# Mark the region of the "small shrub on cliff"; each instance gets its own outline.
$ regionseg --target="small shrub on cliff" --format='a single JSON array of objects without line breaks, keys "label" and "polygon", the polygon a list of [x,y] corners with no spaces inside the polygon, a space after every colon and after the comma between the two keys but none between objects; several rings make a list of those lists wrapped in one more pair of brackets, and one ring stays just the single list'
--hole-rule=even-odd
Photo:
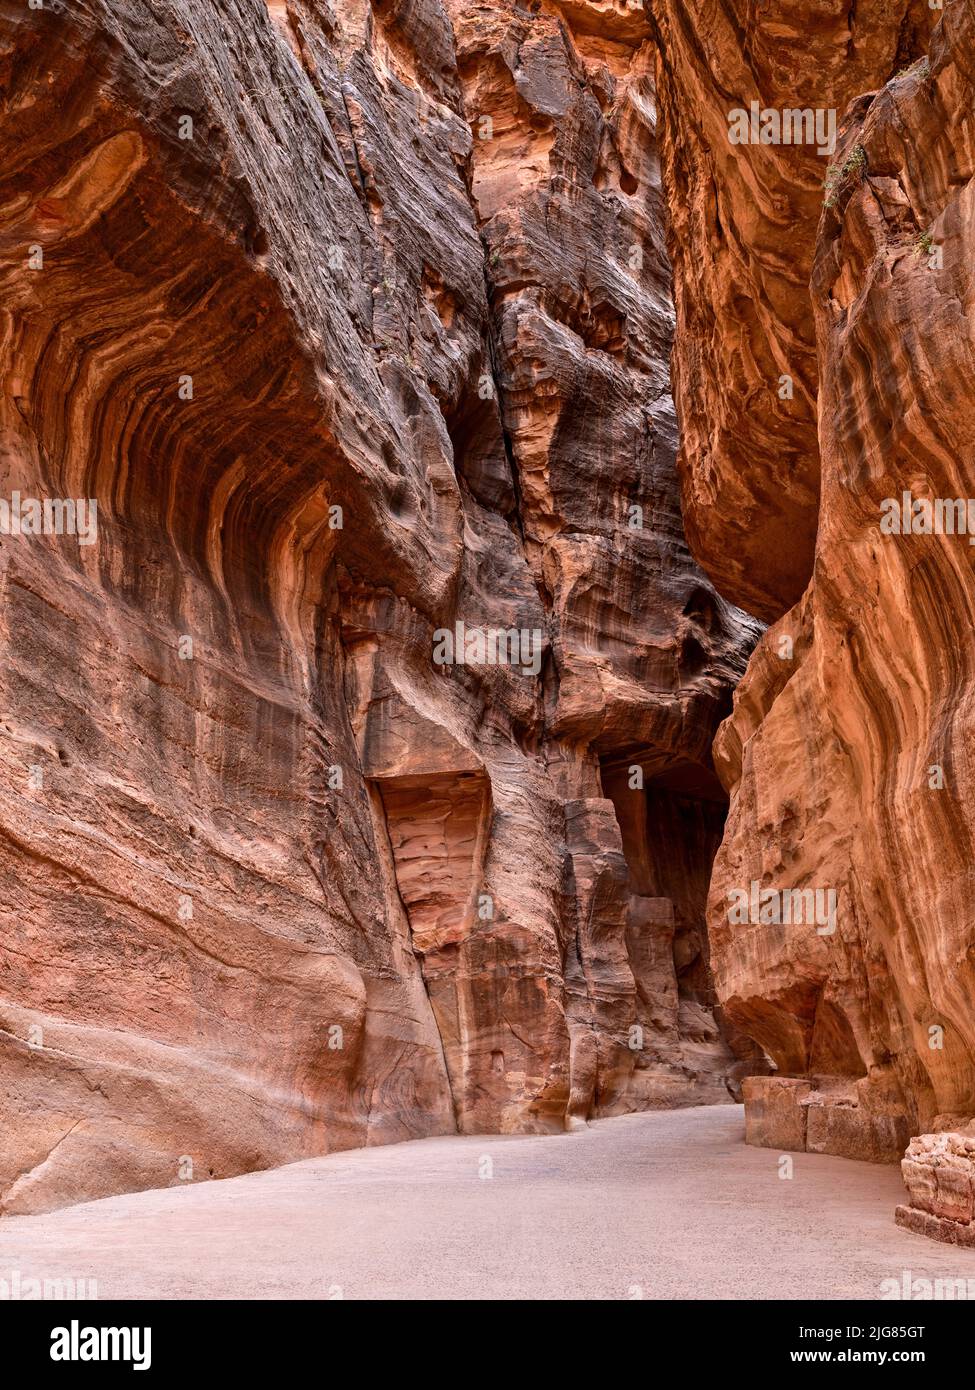
[{"label": "small shrub on cliff", "polygon": [[926,79],[930,74],[930,61],[928,57],[924,56],[913,63],[902,68],[894,75],[894,80],[898,80],[912,74],[922,80]]},{"label": "small shrub on cliff", "polygon": [[825,206],[834,207],[840,192],[850,178],[858,175],[862,176],[867,164],[866,151],[862,145],[856,144],[843,162],[831,164],[828,168],[824,182],[825,195]]}]

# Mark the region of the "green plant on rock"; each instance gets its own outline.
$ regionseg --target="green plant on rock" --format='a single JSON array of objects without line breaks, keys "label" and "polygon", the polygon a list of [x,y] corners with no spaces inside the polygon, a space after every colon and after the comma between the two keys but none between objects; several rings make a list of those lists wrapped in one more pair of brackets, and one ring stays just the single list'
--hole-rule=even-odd
[{"label": "green plant on rock", "polygon": [[831,164],[828,168],[824,182],[825,196],[825,206],[834,207],[840,192],[850,178],[857,175],[862,176],[867,164],[867,155],[863,146],[857,143],[843,162]]},{"label": "green plant on rock", "polygon": [[926,56],[923,57],[897,71],[894,75],[894,81],[912,74],[923,80],[927,78],[930,74],[930,59]]}]

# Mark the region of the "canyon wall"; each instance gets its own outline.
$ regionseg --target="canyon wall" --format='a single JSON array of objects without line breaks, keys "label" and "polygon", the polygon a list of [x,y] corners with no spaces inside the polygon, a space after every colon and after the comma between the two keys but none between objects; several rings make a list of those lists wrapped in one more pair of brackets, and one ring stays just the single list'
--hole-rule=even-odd
[{"label": "canyon wall", "polygon": [[[898,1217],[913,1229],[971,1242],[973,1164],[969,1122],[975,1111],[975,948],[971,866],[975,855],[975,771],[971,751],[975,606],[973,481],[975,168],[975,13],[969,0],[949,0],[920,51],[921,22],[901,6],[883,20],[858,11],[824,35],[816,23],[795,42],[811,53],[804,86],[791,83],[788,65],[759,83],[762,106],[852,104],[844,111],[837,152],[822,162],[815,207],[811,153],[730,145],[719,130],[728,106],[746,106],[755,93],[744,80],[722,91],[704,74],[692,112],[673,95],[691,64],[723,63],[721,6],[678,7],[661,0],[661,26],[675,46],[661,58],[661,86],[675,121],[667,149],[679,315],[674,366],[691,534],[721,591],[777,619],[762,637],[715,744],[715,763],[732,801],[710,891],[709,922],[717,993],[729,1019],[766,1050],[779,1074],[744,1082],[749,1137],[754,1143],[891,1161],[915,1138],[903,1167],[913,1201]],[[804,482],[769,507],[769,489],[788,488],[771,457],[778,437],[787,469],[794,440],[805,470],[821,469],[818,514]],[[750,55],[778,33],[783,17],[740,10]],[[788,583],[756,555],[777,529],[790,564]],[[792,372],[806,387],[784,410],[773,391],[778,372]],[[704,234],[689,221],[706,202],[723,227]],[[785,912],[788,890],[835,912]],[[790,158],[801,199],[769,175]],[[709,287],[720,274],[728,293],[708,310]],[[777,245],[770,245],[773,206],[783,215]],[[679,181],[690,171],[694,193],[686,208]],[[699,191],[710,176],[719,182],[718,200]],[[733,911],[747,893],[759,910]],[[751,527],[753,504],[765,522]]]},{"label": "canyon wall", "polygon": [[[709,747],[760,627],[719,596],[689,555],[682,529],[668,363],[674,319],[662,228],[651,23],[641,6],[320,0],[87,0],[38,8],[0,0],[0,459],[5,499],[94,499],[98,534],[3,534],[0,736],[0,1211],[36,1211],[111,1192],[221,1176],[352,1146],[448,1132],[551,1130],[647,1106],[726,1100],[758,1052],[716,1009],[704,920],[708,873],[726,808]],[[477,644],[503,630],[506,649]]]},{"label": "canyon wall", "polygon": [[[671,219],[668,246],[674,267],[677,326],[673,375],[681,426],[681,467],[685,522],[692,550],[724,597],[771,622],[799,600],[812,573],[820,472],[817,438],[817,344],[809,285],[826,168],[834,157],[825,119],[808,143],[786,142],[760,120],[764,111],[844,112],[849,103],[924,53],[934,15],[924,0],[896,0],[885,6],[809,5],[806,0],[774,0],[760,8],[741,0],[652,0],[657,36],[657,78],[663,130],[662,159]],[[754,138],[743,142],[732,112],[750,113],[757,106]]]}]

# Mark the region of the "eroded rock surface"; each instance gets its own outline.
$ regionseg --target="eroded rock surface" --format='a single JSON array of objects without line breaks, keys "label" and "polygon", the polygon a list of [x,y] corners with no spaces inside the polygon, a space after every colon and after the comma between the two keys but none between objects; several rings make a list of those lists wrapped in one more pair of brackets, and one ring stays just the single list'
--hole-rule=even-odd
[{"label": "eroded rock surface", "polygon": [[[703,919],[707,877],[724,810],[708,748],[758,627],[720,598],[689,557],[681,525],[668,368],[673,311],[662,235],[649,24],[644,13],[596,3],[538,7],[236,0],[95,0],[39,10],[0,0],[0,441],[5,495],[97,500],[97,543],[62,535],[0,537],[3,636],[0,807],[4,885],[0,947],[0,1207],[27,1212],[116,1191],[239,1172],[335,1149],[436,1133],[557,1129],[594,1115],[728,1097],[725,1077],[749,1046],[717,1028]],[[527,634],[519,664],[437,664],[437,644],[458,625]]]},{"label": "eroded rock surface", "polygon": [[[926,51],[927,35],[937,16],[923,0],[901,0],[882,6],[812,5],[805,0],[774,0],[758,8],[745,0],[652,0],[658,33],[657,76],[663,130],[662,163],[670,210],[668,247],[674,267],[677,326],[673,373],[681,436],[680,462],[686,527],[692,550],[725,597],[767,620],[778,618],[800,598],[812,573],[820,469],[817,436],[817,346],[809,284],[826,173],[835,156],[816,134],[828,134],[830,111],[838,125],[851,100],[881,84]],[[778,126],[780,134],[814,134],[810,143],[772,143],[775,125],[762,126],[766,110],[781,120],[784,112],[808,113],[800,126]],[[733,112],[747,112],[750,138],[755,103],[754,139],[732,143]]]},{"label": "eroded rock surface", "polygon": [[910,1202],[896,1208],[897,1223],[908,1229],[946,1243],[975,1248],[975,1128],[968,1126],[968,1133],[945,1132],[912,1138],[901,1167]]},{"label": "eroded rock surface", "polygon": [[[781,1075],[746,1082],[749,1131],[756,1142],[878,1159],[898,1157],[909,1135],[962,1129],[975,1111],[975,945],[971,928],[975,790],[971,749],[975,551],[964,522],[975,476],[971,429],[975,382],[971,332],[975,230],[975,14],[969,0],[952,0],[934,33],[928,56],[853,103],[837,155],[835,185],[820,214],[811,289],[820,372],[818,411],[822,480],[814,574],[803,598],[762,637],[716,742],[714,761],[733,798],[710,896],[711,955],[719,998],[731,1021],[763,1046]],[[939,1137],[934,1149],[915,1139],[905,1170],[912,1195],[923,1189],[936,1151],[953,1170],[967,1168],[952,1140]],[[835,913],[789,921],[779,909],[784,891],[835,893]],[[929,535],[913,500],[962,499],[962,524]],[[754,884],[762,906],[744,921],[732,921],[732,902]],[[941,1206],[919,1204],[933,1219],[958,1219]],[[909,522],[891,529],[908,493]]]}]

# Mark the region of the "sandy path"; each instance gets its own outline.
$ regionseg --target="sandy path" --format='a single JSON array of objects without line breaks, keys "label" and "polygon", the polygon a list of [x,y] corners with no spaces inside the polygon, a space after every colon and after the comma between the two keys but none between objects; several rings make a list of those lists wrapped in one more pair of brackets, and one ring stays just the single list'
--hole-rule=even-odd
[{"label": "sandy path", "polygon": [[[116,1197],[45,1216],[0,1221],[0,1279],[16,1268],[23,1277],[96,1277],[99,1297],[326,1297],[338,1287],[345,1298],[627,1298],[637,1286],[646,1298],[878,1298],[883,1278],[975,1277],[975,1252],[940,1246],[896,1228],[892,1210],[903,1194],[898,1170],[814,1155],[795,1155],[793,1180],[778,1177],[779,1153],[744,1146],[741,1108],[730,1106],[645,1114],[601,1122],[566,1136],[445,1138],[346,1153],[239,1178]],[[493,1178],[479,1177],[484,1156],[493,1163]]]}]

